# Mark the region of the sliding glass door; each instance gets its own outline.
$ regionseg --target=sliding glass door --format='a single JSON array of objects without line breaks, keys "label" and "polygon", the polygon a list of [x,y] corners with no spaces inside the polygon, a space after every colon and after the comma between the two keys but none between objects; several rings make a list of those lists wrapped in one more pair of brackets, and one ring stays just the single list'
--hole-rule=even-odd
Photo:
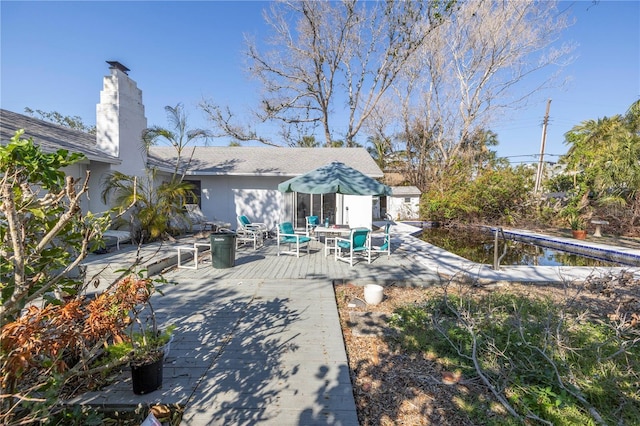
[{"label": "sliding glass door", "polygon": [[297,228],[305,228],[306,216],[318,216],[323,223],[325,218],[329,218],[330,223],[335,223],[336,217],[336,194],[311,194],[295,193],[295,223]]}]

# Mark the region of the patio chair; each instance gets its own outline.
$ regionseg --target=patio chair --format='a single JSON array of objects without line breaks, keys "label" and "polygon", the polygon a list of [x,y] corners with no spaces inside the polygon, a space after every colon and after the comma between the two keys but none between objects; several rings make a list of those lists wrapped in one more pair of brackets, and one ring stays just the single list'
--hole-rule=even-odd
[{"label": "patio chair", "polygon": [[306,216],[306,236],[311,237],[313,232],[316,227],[320,225],[320,218],[317,216]]},{"label": "patio chair", "polygon": [[371,263],[370,238],[370,230],[367,228],[353,228],[348,239],[346,238],[336,237],[335,242],[335,260],[339,260],[349,262],[350,266],[353,266],[354,255],[361,255],[365,256],[369,264]]},{"label": "patio chair", "polygon": [[170,218],[170,223],[173,228],[186,232],[194,232],[211,231],[215,232],[220,228],[224,227],[227,228],[231,226],[231,224],[219,220],[215,218],[211,219],[207,218],[197,204],[185,204],[185,213],[186,214]]},{"label": "patio chair", "polygon": [[384,228],[384,235],[382,243],[380,246],[374,246],[372,240],[370,250],[371,253],[386,253],[389,259],[391,251],[390,234],[389,229],[390,231],[390,223],[387,223]]},{"label": "patio chair", "polygon": [[238,228],[236,232],[236,248],[238,248],[242,245],[247,244],[252,244],[255,251],[264,244],[263,236],[263,232],[259,230],[253,230],[245,228]]},{"label": "patio chair", "polygon": [[[298,257],[300,257],[300,249],[306,246],[307,255],[310,253],[309,243],[312,239],[304,234],[296,233],[291,222],[283,222],[277,226],[278,233],[277,238],[277,244],[278,248],[277,255],[284,254],[294,254]],[[281,250],[281,244],[288,244],[289,250],[287,251]],[[295,251],[293,248],[295,244]]]},{"label": "patio chair", "polygon": [[264,223],[251,222],[246,215],[238,215],[237,218],[239,226],[239,230],[242,229],[249,231],[261,233],[262,238],[268,238],[268,229],[266,224]]}]

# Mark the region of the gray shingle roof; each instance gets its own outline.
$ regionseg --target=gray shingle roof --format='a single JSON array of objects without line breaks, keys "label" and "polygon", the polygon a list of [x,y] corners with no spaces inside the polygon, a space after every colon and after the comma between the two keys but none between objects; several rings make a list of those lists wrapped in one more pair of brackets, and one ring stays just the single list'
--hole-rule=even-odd
[{"label": "gray shingle roof", "polygon": [[65,149],[71,152],[83,153],[90,160],[114,164],[121,163],[118,158],[105,153],[99,150],[96,146],[96,136],[79,131],[71,129],[38,119],[6,110],[0,108],[0,142],[5,145],[14,135],[17,130],[24,129],[25,131],[23,138],[30,138],[46,152],[54,152],[59,149]]},{"label": "gray shingle roof", "polygon": [[421,192],[417,187],[413,186],[393,186],[392,188],[392,192],[394,196],[417,196],[421,195]]},{"label": "gray shingle roof", "polygon": [[[383,178],[383,173],[369,154],[364,148],[311,148],[245,147],[213,147],[197,146],[188,175],[251,175],[294,177],[300,175],[334,161],[340,161],[373,178]],[[58,149],[64,149],[85,154],[89,160],[118,164],[121,160],[97,149],[95,136],[11,111],[0,109],[0,141],[5,145],[18,129],[25,129],[24,137],[31,138],[47,152],[53,152]],[[177,159],[174,147],[152,147],[148,157],[148,164],[171,172]],[[188,147],[183,154],[183,161],[190,152]]]},{"label": "gray shingle roof", "polygon": [[[251,147],[207,147],[197,146],[188,174],[207,175],[251,175],[274,176],[295,176],[300,175],[334,161],[339,161],[373,178],[383,177],[383,173],[365,148],[307,148]],[[174,147],[152,147],[149,156],[150,163],[157,164],[174,165],[177,158]],[[186,148],[187,153],[183,152],[182,160],[192,152]]]}]

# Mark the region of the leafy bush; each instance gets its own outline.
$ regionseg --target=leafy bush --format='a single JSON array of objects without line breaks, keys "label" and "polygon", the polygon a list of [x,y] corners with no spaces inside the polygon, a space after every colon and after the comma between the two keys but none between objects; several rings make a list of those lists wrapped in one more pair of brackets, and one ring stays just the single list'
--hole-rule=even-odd
[{"label": "leafy bush", "polygon": [[80,201],[87,190],[87,177],[83,181],[65,175],[62,169],[75,163],[84,157],[79,154],[72,154],[63,149],[49,154],[45,153],[31,140],[20,139],[24,131],[18,131],[7,146],[0,146],[0,162],[2,201],[0,205],[0,250],[4,256],[0,266],[0,285],[2,306],[0,319],[2,323],[15,319],[20,310],[35,299],[61,293],[75,294],[83,281],[69,277],[69,272],[78,265],[108,225],[108,217],[82,216],[80,208]]},{"label": "leafy bush", "polygon": [[182,231],[172,229],[171,219],[185,217],[184,206],[185,200],[191,199],[195,196],[193,192],[193,184],[187,181],[173,180],[157,185],[157,173],[155,169],[146,170],[146,176],[141,178],[127,175],[116,171],[110,173],[105,179],[102,194],[102,198],[104,202],[110,201],[115,203],[117,211],[121,214],[129,208],[135,221],[133,231],[135,240],[142,242],[154,241]]},{"label": "leafy bush", "polygon": [[421,198],[421,216],[427,219],[447,222],[452,221],[464,221],[468,222],[481,221],[491,223],[503,223],[514,224],[526,209],[531,186],[532,172],[521,167],[515,169],[508,166],[501,166],[493,169],[482,170],[472,179],[444,181],[437,185],[433,185]]}]

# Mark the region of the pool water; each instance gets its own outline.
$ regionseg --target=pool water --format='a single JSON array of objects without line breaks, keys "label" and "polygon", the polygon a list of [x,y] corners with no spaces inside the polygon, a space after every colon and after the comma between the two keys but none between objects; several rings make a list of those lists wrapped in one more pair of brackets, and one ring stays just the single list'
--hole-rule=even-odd
[{"label": "pool water", "polygon": [[[462,230],[442,228],[426,228],[421,235],[422,240],[477,263],[493,265],[494,257],[494,235],[479,230],[467,229]],[[620,266],[619,264],[591,258],[576,254],[516,241],[507,240],[508,250],[504,258],[500,261],[500,265],[563,266],[602,266],[609,267]],[[498,256],[502,256],[504,240],[500,238]]]}]

